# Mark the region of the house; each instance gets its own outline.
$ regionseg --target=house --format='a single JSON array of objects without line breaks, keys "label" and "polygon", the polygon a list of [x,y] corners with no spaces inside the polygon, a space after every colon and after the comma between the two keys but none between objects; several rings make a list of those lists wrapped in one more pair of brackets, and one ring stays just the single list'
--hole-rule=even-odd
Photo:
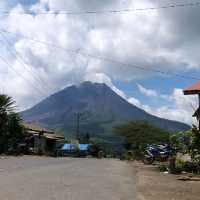
[{"label": "house", "polygon": [[200,130],[200,81],[195,82],[193,85],[192,85],[184,90],[183,91],[184,95],[198,95],[198,102],[199,100],[198,104],[199,104],[197,109],[193,115],[194,118],[195,116],[197,120],[199,125],[198,124],[199,128],[198,126],[199,130]]},{"label": "house", "polygon": [[55,132],[35,127],[29,125],[25,125],[25,127],[27,135],[26,142],[27,144],[34,154],[42,154],[53,155],[55,152],[57,147],[63,144],[65,140],[65,137],[61,135],[55,133]]}]

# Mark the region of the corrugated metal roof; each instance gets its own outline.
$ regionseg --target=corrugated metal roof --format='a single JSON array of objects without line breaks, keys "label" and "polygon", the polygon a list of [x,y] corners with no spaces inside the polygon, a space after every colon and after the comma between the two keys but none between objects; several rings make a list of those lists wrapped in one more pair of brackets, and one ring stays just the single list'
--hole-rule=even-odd
[{"label": "corrugated metal roof", "polygon": [[200,94],[200,81],[198,81],[192,85],[184,90],[183,93],[184,91],[184,95],[185,95]]},{"label": "corrugated metal roof", "polygon": [[26,123],[27,124],[24,124],[27,133],[35,135],[39,135],[39,133],[43,133],[41,134],[48,139],[60,140],[64,140],[65,138],[64,136],[60,134],[56,134],[54,131],[50,131],[45,129],[43,129],[34,125]]},{"label": "corrugated metal roof", "polygon": [[56,134],[52,134],[44,133],[44,136],[49,139],[65,139],[65,137],[61,135]]}]

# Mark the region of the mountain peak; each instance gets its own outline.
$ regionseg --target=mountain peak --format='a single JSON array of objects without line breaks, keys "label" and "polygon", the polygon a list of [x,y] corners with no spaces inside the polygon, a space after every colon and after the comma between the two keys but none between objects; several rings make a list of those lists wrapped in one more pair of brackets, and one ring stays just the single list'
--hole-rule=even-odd
[{"label": "mountain peak", "polygon": [[182,123],[168,120],[156,117],[151,115],[147,113],[143,110],[129,103],[124,99],[114,92],[110,87],[103,83],[95,83],[88,81],[86,81],[78,85],[73,85],[62,90],[52,95],[30,109],[21,113],[24,119],[29,122],[35,122],[39,125],[46,127],[44,128],[58,129],[64,132],[68,133],[72,133],[74,130],[74,125],[75,121],[74,117],[74,113],[78,112],[83,113],[87,113],[87,121],[82,122],[82,131],[97,134],[112,134],[112,128],[120,123],[122,123],[133,120],[144,120],[160,128],[172,131],[177,131],[184,130],[189,128],[188,126]]},{"label": "mountain peak", "polygon": [[79,83],[79,87],[106,87],[104,86],[108,87],[105,83],[93,82],[89,81],[86,81],[82,82],[80,85]]}]

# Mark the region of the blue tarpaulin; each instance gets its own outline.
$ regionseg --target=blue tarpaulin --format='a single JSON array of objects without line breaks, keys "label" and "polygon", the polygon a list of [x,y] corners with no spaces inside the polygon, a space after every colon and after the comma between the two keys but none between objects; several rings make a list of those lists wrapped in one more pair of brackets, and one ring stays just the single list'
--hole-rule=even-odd
[{"label": "blue tarpaulin", "polygon": [[62,150],[71,150],[71,144],[64,144],[61,149]]},{"label": "blue tarpaulin", "polygon": [[77,145],[73,144],[67,144],[67,143],[63,145],[61,149],[62,150],[67,151],[76,150],[74,149],[79,149],[81,151],[87,151],[89,147],[89,145],[87,144],[81,144]]},{"label": "blue tarpaulin", "polygon": [[89,146],[88,144],[79,144],[79,150],[82,151],[87,151]]}]

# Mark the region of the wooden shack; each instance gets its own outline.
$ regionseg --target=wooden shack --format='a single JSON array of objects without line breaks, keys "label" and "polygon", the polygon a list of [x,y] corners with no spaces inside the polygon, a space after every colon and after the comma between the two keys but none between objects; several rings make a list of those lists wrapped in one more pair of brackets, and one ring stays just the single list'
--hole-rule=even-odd
[{"label": "wooden shack", "polygon": [[55,153],[57,146],[58,146],[64,143],[65,139],[65,137],[61,135],[55,133],[55,132],[44,129],[38,128],[34,128],[31,126],[30,128],[29,124],[27,127],[26,125],[27,139],[28,140],[26,140],[30,149],[32,149],[33,153],[38,154],[43,154],[52,155]]}]

